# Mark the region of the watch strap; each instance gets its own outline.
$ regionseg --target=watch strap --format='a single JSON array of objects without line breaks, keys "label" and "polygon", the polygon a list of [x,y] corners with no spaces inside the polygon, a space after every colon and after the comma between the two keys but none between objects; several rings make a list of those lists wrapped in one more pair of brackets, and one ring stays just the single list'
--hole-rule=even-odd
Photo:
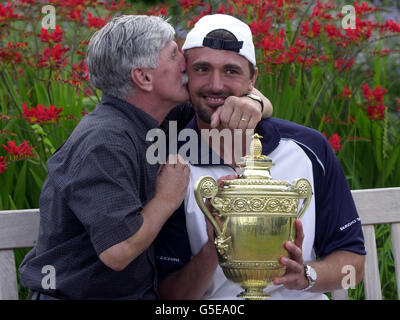
[{"label": "watch strap", "polygon": [[264,109],[264,104],[261,97],[258,96],[254,94],[250,93],[245,95],[246,96],[253,100],[258,101],[261,105],[261,113],[263,113]]},{"label": "watch strap", "polygon": [[306,278],[309,282],[308,286],[306,288],[299,290],[302,291],[307,291],[312,288],[315,284],[316,283],[316,279],[312,279],[311,275],[310,274],[310,268],[314,269],[314,273],[315,271],[315,269],[311,266],[305,264],[304,267],[304,274]]}]

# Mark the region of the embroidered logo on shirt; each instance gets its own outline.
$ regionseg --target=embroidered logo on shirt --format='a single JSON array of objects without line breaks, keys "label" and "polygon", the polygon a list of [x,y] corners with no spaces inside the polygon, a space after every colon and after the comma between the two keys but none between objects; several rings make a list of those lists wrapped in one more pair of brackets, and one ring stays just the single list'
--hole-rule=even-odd
[{"label": "embroidered logo on shirt", "polygon": [[169,261],[179,263],[180,261],[180,259],[178,258],[172,257],[160,256],[155,257],[159,260]]},{"label": "embroidered logo on shirt", "polygon": [[346,224],[345,225],[340,227],[340,231],[342,231],[346,229],[355,223],[360,221],[360,218],[359,217],[355,219]]}]

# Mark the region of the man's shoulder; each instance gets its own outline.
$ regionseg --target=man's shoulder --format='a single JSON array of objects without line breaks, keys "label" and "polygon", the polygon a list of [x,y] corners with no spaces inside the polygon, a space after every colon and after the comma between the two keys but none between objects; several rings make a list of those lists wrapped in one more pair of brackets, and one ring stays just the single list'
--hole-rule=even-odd
[{"label": "man's shoulder", "polygon": [[268,118],[270,119],[265,119],[260,122],[259,126],[262,136],[263,132],[267,137],[270,134],[277,135],[281,139],[293,140],[295,142],[306,146],[311,149],[316,150],[321,148],[325,149],[327,145],[327,141],[325,137],[319,131],[309,127],[296,123],[295,122],[277,118]]},{"label": "man's shoulder", "polygon": [[323,139],[323,135],[318,131],[312,128],[288,120],[277,118],[272,117],[270,118],[261,120],[259,125],[266,128],[271,127],[275,127],[283,138],[289,138],[296,137],[307,136],[311,135],[312,138],[317,139]]},{"label": "man's shoulder", "polygon": [[[99,118],[96,113],[85,115],[65,142],[53,154],[47,162],[47,166],[51,175],[57,174],[69,177],[73,176],[77,168],[82,166],[85,159],[92,154],[98,155],[99,162],[107,158],[111,158],[113,154],[118,154],[121,158],[123,153],[128,154],[131,159],[135,156],[137,147],[137,138],[134,131],[125,126],[121,122],[117,122],[110,118],[108,119],[101,117]],[[129,153],[123,151],[129,150]]]},{"label": "man's shoulder", "polygon": [[281,141],[289,140],[295,143],[305,151],[309,156],[311,158],[324,167],[325,167],[325,163],[330,162],[334,159],[335,155],[327,139],[319,131],[291,121],[277,118],[270,118],[261,121],[259,125],[259,132],[262,136],[273,137],[278,144]]}]

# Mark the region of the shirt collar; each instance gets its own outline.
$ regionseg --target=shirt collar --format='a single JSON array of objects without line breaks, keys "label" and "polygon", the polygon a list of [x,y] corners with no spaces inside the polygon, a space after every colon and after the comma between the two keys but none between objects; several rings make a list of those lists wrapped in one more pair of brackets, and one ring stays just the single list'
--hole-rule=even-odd
[{"label": "shirt collar", "polygon": [[101,104],[106,106],[115,108],[117,110],[130,120],[133,124],[134,128],[137,128],[136,133],[145,140],[148,131],[155,128],[160,128],[158,121],[145,112],[124,100],[118,98],[114,96],[106,94],[103,94]]},{"label": "shirt collar", "polygon": [[[202,146],[202,140],[200,132],[197,123],[195,116],[188,124],[185,129],[190,129],[194,130],[197,134],[197,163],[190,163],[198,166],[205,165],[209,166],[216,165],[227,165],[210,147],[207,143],[203,142],[203,149]],[[261,140],[262,146],[262,154],[268,155],[278,147],[281,136],[280,133],[273,118],[269,118],[260,121],[255,131],[263,137]],[[178,150],[185,144],[189,141],[190,137],[187,135],[187,139],[183,141],[178,141]]]}]

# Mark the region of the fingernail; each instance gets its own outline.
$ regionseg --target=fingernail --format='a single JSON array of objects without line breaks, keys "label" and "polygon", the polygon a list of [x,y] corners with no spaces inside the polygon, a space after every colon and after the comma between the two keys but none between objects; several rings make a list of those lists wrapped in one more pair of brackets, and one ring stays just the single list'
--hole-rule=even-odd
[{"label": "fingernail", "polygon": [[288,260],[286,257],[282,257],[281,260],[282,263],[285,264],[289,261]]}]

